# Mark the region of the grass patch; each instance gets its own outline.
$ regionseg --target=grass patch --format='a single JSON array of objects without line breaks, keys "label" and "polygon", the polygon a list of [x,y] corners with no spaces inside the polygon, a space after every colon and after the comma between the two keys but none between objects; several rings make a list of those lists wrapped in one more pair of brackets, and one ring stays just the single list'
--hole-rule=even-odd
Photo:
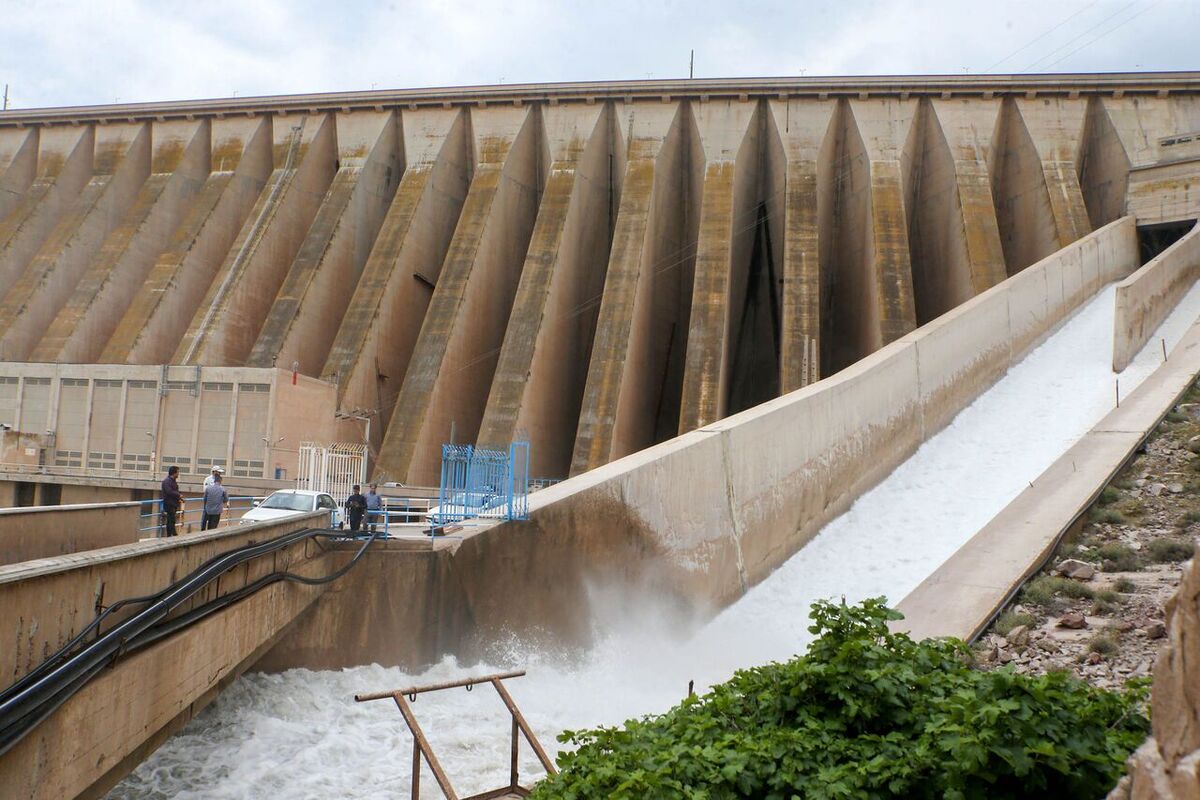
[{"label": "grass patch", "polygon": [[1138,554],[1128,546],[1120,543],[1110,542],[1101,546],[1094,551],[1096,557],[1101,563],[1104,570],[1109,572],[1126,571],[1138,571],[1141,566]]},{"label": "grass patch", "polygon": [[1194,544],[1190,541],[1168,537],[1160,537],[1151,541],[1146,548],[1147,554],[1151,561],[1155,563],[1170,563],[1183,561],[1191,558],[1194,552]]},{"label": "grass patch", "polygon": [[1137,588],[1137,584],[1133,581],[1131,579],[1122,577],[1115,581],[1114,588],[1117,592],[1126,593],[1126,594],[1134,592]]},{"label": "grass patch", "polygon": [[1110,505],[1118,501],[1121,496],[1118,490],[1111,486],[1106,486],[1099,495],[1097,502],[1101,505]]},{"label": "grass patch", "polygon": [[1114,524],[1124,524],[1127,520],[1125,516],[1118,510],[1109,508],[1102,508],[1098,506],[1093,506],[1090,513],[1091,522]]},{"label": "grass patch", "polygon": [[1148,511],[1146,504],[1141,499],[1131,498],[1115,506],[1117,512],[1127,518],[1131,517],[1138,518],[1144,517]]},{"label": "grass patch", "polygon": [[1175,410],[1171,410],[1165,417],[1164,420],[1169,423],[1178,424],[1190,421],[1187,415]]},{"label": "grass patch", "polygon": [[1102,655],[1111,655],[1117,652],[1118,648],[1118,644],[1114,638],[1107,634],[1098,634],[1091,639],[1088,644],[1088,651],[1098,653]]},{"label": "grass patch", "polygon": [[993,628],[996,633],[1002,636],[1007,636],[1010,631],[1014,628],[1022,625],[1027,626],[1032,626],[1036,620],[1032,615],[1022,612],[1015,612],[1010,610],[1004,612],[996,619]]},{"label": "grass patch", "polygon": [[1176,526],[1181,529],[1184,529],[1193,524],[1200,523],[1200,511],[1196,510],[1191,510],[1182,515],[1176,522]]},{"label": "grass patch", "polygon": [[1060,600],[1064,598],[1079,599],[1094,599],[1095,591],[1083,583],[1066,578],[1045,576],[1040,576],[1024,586],[1021,593],[1022,601],[1028,604],[1049,608],[1054,608],[1061,605]]},{"label": "grass patch", "polygon": [[1110,589],[1100,590],[1095,592],[1095,598],[1093,607],[1094,613],[1104,616],[1110,615],[1119,610],[1121,603],[1121,596],[1116,592]]}]

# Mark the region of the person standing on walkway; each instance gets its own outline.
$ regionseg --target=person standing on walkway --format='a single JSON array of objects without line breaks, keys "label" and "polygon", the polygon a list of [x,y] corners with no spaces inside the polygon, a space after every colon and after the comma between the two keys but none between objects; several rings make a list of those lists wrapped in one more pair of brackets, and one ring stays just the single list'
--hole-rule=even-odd
[{"label": "person standing on walkway", "polygon": [[219,465],[214,465],[209,475],[205,478],[204,487],[207,488],[223,478],[224,471],[223,467]]},{"label": "person standing on walkway", "polygon": [[224,509],[228,507],[228,495],[222,484],[221,474],[214,473],[214,482],[204,489],[202,522],[201,531],[218,528],[221,514]]},{"label": "person standing on walkway", "polygon": [[170,537],[176,536],[176,515],[182,507],[184,502],[177,483],[178,466],[169,466],[167,475],[163,480],[161,484],[163,520],[163,535]]},{"label": "person standing on walkway", "polygon": [[346,500],[345,507],[349,521],[350,531],[357,532],[360,528],[361,524],[367,505],[367,500],[360,492],[360,486],[354,484],[352,493]]},{"label": "person standing on walkway", "polygon": [[367,530],[372,533],[375,532],[375,527],[383,517],[383,501],[381,496],[377,492],[377,484],[371,484],[365,497],[367,514]]}]

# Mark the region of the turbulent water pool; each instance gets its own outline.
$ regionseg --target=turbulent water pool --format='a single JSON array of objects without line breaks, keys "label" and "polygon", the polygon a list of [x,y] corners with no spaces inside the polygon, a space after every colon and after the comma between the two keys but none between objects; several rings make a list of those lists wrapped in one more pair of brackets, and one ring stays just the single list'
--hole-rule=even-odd
[{"label": "turbulent water pool", "polygon": [[[791,657],[807,645],[808,606],[814,599],[844,597],[851,602],[883,594],[897,603],[1112,408],[1114,391],[1111,363],[1114,288],[1108,287],[889,476],[772,575],[706,624],[688,626],[649,603],[599,638],[590,653],[572,656],[528,651],[517,641],[487,664],[460,664],[450,658],[417,675],[375,665],[330,672],[299,670],[241,678],[111,792],[109,798],[391,798],[408,795],[412,741],[394,703],[353,703],[353,694],[515,668],[528,669],[528,676],[508,683],[511,692],[544,744],[553,752],[557,733],[665,710],[684,696],[690,679],[700,688],[725,679],[737,668]],[[509,716],[494,691],[484,685],[469,693],[459,688],[418,697],[416,715],[460,796],[508,783]],[[1160,338],[1171,348],[1200,313],[1200,286],[1192,290],[1119,380],[1125,396],[1162,360]],[[528,747],[522,748],[522,775],[541,773]],[[422,777],[423,798],[442,797],[427,768]]]}]

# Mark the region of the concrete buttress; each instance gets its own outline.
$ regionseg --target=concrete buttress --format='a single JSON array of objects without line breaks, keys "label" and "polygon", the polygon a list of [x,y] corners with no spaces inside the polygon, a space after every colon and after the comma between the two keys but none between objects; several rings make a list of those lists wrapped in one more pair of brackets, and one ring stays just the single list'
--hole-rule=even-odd
[{"label": "concrete buttress", "polygon": [[692,296],[678,430],[681,434],[722,418],[727,414],[730,374],[747,286],[753,240],[756,233],[760,175],[760,142],[757,104],[728,100],[704,102],[690,106],[704,165]]},{"label": "concrete buttress", "polygon": [[544,176],[540,162],[541,114],[527,107],[510,107],[472,116],[472,136],[476,162],[471,185],[433,293],[380,451],[378,468],[393,481],[430,485],[438,482],[443,441],[472,442],[477,434],[533,226]]},{"label": "concrete buttress", "polygon": [[77,198],[92,175],[94,156],[95,128],[88,126],[60,126],[39,130],[36,139],[36,174],[31,184],[0,222],[0,286],[12,286],[60,218]]},{"label": "concrete buttress", "polygon": [[32,185],[37,173],[39,128],[24,129],[19,128],[0,131],[0,225],[9,212],[18,205]]},{"label": "concrete buttress", "polygon": [[[404,376],[470,184],[474,161],[465,110],[430,109],[402,112],[401,123],[405,161],[404,172],[349,303],[350,311],[342,319],[321,372],[322,379],[337,384],[340,407],[367,410],[373,417],[371,448],[377,451],[395,405],[395,396]],[[362,431],[350,429],[342,432],[343,440],[357,441]]]},{"label": "concrete buttress", "polygon": [[17,280],[9,287],[0,303],[0,356],[5,360],[27,360],[42,334],[71,294],[105,239],[121,222],[133,205],[142,185],[151,172],[151,138],[150,123],[104,125],[97,130],[95,140],[94,170],[92,176]]},{"label": "concrete buttress", "polygon": [[[685,103],[617,103],[617,130],[623,154],[621,195],[572,456],[571,475],[579,474],[653,443],[669,376],[667,366],[676,338],[686,345],[687,321],[674,314],[655,315],[656,310],[670,304],[672,292],[690,276],[692,266],[684,243],[684,208],[689,200],[679,188],[685,181],[687,123]],[[656,335],[666,324],[667,335]]]},{"label": "concrete buttress", "polygon": [[107,238],[31,354],[30,360],[42,362],[94,362],[118,324],[133,297],[204,183],[209,171],[211,142],[208,122],[171,121],[153,123],[151,127],[152,146],[151,171],[124,220]]},{"label": "concrete buttress", "polygon": [[564,478],[569,471],[573,438],[586,377],[587,359],[594,333],[611,239],[612,212],[617,202],[612,156],[614,119],[611,106],[550,106],[542,112],[550,169],[477,439],[481,445],[504,449],[523,431],[529,435],[531,475]]},{"label": "concrete buttress", "polygon": [[1057,248],[1064,247],[1090,232],[1091,227],[1079,180],[1079,169],[1082,153],[1085,115],[1088,101],[1078,98],[1050,97],[1025,98],[1017,97],[1014,102],[1024,122],[1041,162],[1054,223],[1057,229]]},{"label": "concrete buttress", "polygon": [[837,101],[788,99],[769,101],[764,152],[769,190],[765,191],[767,210],[774,234],[771,240],[782,248],[778,260],[781,280],[780,389],[784,394],[819,380],[822,375],[821,352],[822,332],[829,322],[823,319],[828,302],[830,278],[825,268],[830,260],[834,195],[832,183],[837,134],[834,124]]},{"label": "concrete buttress", "polygon": [[262,367],[299,365],[300,371],[310,375],[319,375],[342,318],[348,312],[357,313],[349,303],[404,167],[395,112],[365,112],[353,115],[337,114],[338,170],[279,291],[247,361],[247,366]]},{"label": "concrete buttress", "polygon": [[915,329],[916,321],[908,237],[908,211],[917,102],[913,99],[884,98],[842,101],[842,144],[838,157],[837,261],[831,294],[833,341],[828,343],[832,370],[840,369]]},{"label": "concrete buttress", "polygon": [[167,364],[233,242],[271,173],[271,123],[266,119],[228,118],[211,121],[210,169],[198,193],[153,264],[103,348],[98,360],[103,363]]},{"label": "concrete buttress", "polygon": [[247,358],[274,299],[321,204],[336,169],[336,131],[332,114],[280,115],[273,118],[273,172],[203,300],[196,309],[186,332],[170,362],[182,364],[242,364]]},{"label": "concrete buttress", "polygon": [[918,321],[923,324],[1003,280],[1007,276],[988,170],[992,138],[1000,108],[1000,102],[935,98],[924,104],[918,178],[910,224],[914,288]]}]

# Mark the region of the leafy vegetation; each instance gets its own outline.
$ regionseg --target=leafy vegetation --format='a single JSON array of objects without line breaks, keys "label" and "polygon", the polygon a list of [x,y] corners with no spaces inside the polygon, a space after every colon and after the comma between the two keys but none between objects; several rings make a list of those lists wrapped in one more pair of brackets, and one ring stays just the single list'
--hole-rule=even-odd
[{"label": "leafy vegetation", "polygon": [[564,733],[559,739],[578,748],[559,757],[561,772],[539,784],[532,797],[572,800],[686,798],[694,800],[826,798],[955,798],[1102,797],[1123,772],[1123,761],[1147,734],[1144,681],[1120,693],[1095,689],[1063,672],[1040,676],[1019,675],[1007,668],[989,672],[972,669],[966,644],[948,639],[918,641],[889,631],[888,621],[901,618],[878,598],[856,606],[821,602],[812,606],[814,642],[803,657],[741,671],[702,697],[690,697],[665,714],[628,721],[622,727]]},{"label": "leafy vegetation", "polygon": [[1132,579],[1121,577],[1113,584],[1115,591],[1122,593],[1134,593],[1137,589],[1137,585]]}]

